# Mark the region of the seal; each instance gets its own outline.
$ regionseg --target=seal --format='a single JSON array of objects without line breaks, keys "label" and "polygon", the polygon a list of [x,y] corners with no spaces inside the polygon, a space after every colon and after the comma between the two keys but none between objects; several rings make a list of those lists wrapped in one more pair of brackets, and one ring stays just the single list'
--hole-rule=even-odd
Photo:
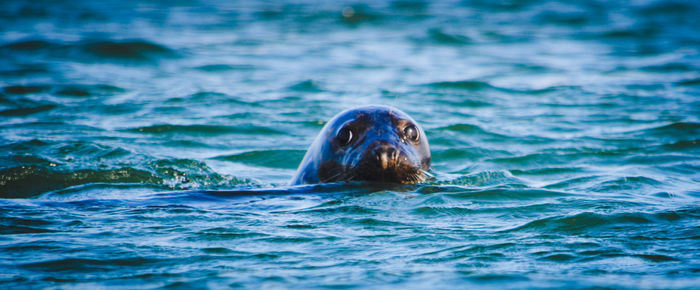
[{"label": "seal", "polygon": [[427,172],[430,167],[431,159],[428,141],[424,132],[413,119],[403,112],[393,107],[374,105],[345,110],[333,117],[323,128],[307,151],[295,175],[291,181],[291,185],[352,181],[362,181],[410,184],[423,182],[431,175]]}]

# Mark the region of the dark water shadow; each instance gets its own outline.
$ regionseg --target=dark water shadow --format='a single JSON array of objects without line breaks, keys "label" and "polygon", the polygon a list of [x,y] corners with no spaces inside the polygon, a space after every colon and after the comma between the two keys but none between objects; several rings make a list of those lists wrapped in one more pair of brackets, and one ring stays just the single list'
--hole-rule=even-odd
[{"label": "dark water shadow", "polygon": [[353,196],[358,195],[363,195],[385,190],[400,191],[413,191],[417,189],[418,185],[409,185],[378,183],[333,183],[289,186],[274,188],[249,188],[230,190],[207,190],[181,191],[157,193],[148,197],[147,202],[160,203],[191,201],[194,202],[219,200],[223,201],[228,200],[234,200],[238,198],[255,197],[303,196],[326,196],[349,195]]},{"label": "dark water shadow", "polygon": [[[275,210],[298,206],[305,201],[321,201],[334,200],[340,198],[351,198],[383,191],[414,192],[421,186],[417,185],[410,185],[375,183],[341,183],[320,184],[261,188],[250,187],[227,190],[189,190],[148,193],[156,188],[141,187],[134,192],[123,195],[114,195],[110,193],[110,189],[97,190],[87,195],[81,194],[69,196],[60,191],[47,193],[35,199],[26,200],[0,199],[0,206],[10,206],[14,204],[35,203],[44,206],[61,208],[68,207],[74,207],[83,209],[94,208],[102,208],[179,206],[199,208],[238,208],[252,210]],[[146,191],[146,193],[139,193],[139,191]]]}]

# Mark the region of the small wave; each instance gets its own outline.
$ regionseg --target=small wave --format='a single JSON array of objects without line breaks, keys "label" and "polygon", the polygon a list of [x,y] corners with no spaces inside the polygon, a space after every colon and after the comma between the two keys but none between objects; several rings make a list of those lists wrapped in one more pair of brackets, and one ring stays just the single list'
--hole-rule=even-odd
[{"label": "small wave", "polygon": [[371,227],[375,228],[384,227],[399,227],[403,226],[406,227],[410,227],[410,224],[400,222],[396,221],[387,220],[372,218],[361,218],[341,217],[322,223],[325,224],[350,225],[354,225]]},{"label": "small wave", "polygon": [[481,259],[500,258],[504,257],[503,252],[518,245],[514,243],[497,243],[497,244],[469,246],[459,246],[442,249],[421,254],[418,258],[413,261],[419,263],[431,263],[470,259]]},{"label": "small wave", "polygon": [[[581,86],[569,85],[558,85],[554,86],[550,86],[541,88],[525,89],[512,92],[522,93],[532,95],[540,95],[554,93],[565,94],[569,95],[570,94],[581,94],[585,92]],[[547,106],[557,105],[559,103],[546,103]]]},{"label": "small wave", "polygon": [[84,125],[77,125],[55,120],[45,117],[46,121],[32,120],[23,123],[13,124],[0,125],[0,129],[5,129],[9,128],[14,129],[18,129],[35,130],[32,132],[46,132],[44,130],[47,128],[60,128],[64,131],[61,133],[70,132],[78,132],[82,133],[89,132],[103,132],[104,130],[95,127]]},{"label": "small wave", "polygon": [[280,131],[266,127],[254,126],[253,125],[233,127],[229,126],[213,125],[176,125],[164,124],[162,125],[156,125],[127,129],[126,131],[132,132],[154,134],[180,134],[203,135],[243,134],[251,134],[255,135],[262,134],[283,134]]},{"label": "small wave", "polygon": [[475,190],[452,193],[446,193],[445,196],[456,199],[485,200],[521,200],[536,199],[571,196],[571,194],[551,190],[533,189],[499,189],[493,189]]},{"label": "small wave", "polygon": [[[85,185],[96,184],[98,188],[110,188],[114,184],[127,184],[131,187],[141,188],[145,185],[150,188],[148,192],[154,189],[190,189],[205,188],[209,189],[226,188],[244,184],[249,185],[250,181],[216,173],[203,162],[185,159],[170,159],[150,161],[142,160],[137,162],[144,163],[144,169],[125,167],[110,169],[72,169],[63,164],[37,158],[35,165],[23,165],[0,170],[0,198],[22,198],[36,196],[43,193],[52,191],[59,195],[71,195],[82,190],[88,191]],[[133,159],[138,157],[123,149],[104,148],[90,143],[78,143],[71,145],[55,149],[70,154],[76,154],[87,160],[113,160],[118,164],[123,164],[123,158],[129,158]],[[69,190],[76,186],[77,190]],[[22,144],[12,147],[18,148]]]},{"label": "small wave", "polygon": [[342,205],[340,206],[328,206],[297,211],[297,213],[317,214],[330,215],[341,215],[350,214],[361,215],[377,213],[381,212],[380,210],[356,205]]},{"label": "small wave", "polygon": [[[184,103],[195,104],[201,103],[208,104],[219,104],[224,103],[233,104],[241,106],[252,107],[258,107],[262,105],[258,102],[248,102],[227,94],[219,92],[204,91],[200,91],[186,96],[180,97],[174,97],[167,100],[166,99],[166,103],[180,104]],[[250,112],[246,112],[246,114],[250,114]],[[175,108],[182,108],[179,106]]]},{"label": "small wave", "polygon": [[450,207],[428,206],[424,206],[413,209],[412,212],[415,214],[431,217],[448,216],[462,216],[472,214],[478,211],[472,208],[458,207]]},{"label": "small wave", "polygon": [[148,163],[147,166],[157,173],[173,188],[187,189],[203,187],[208,188],[231,187],[235,185],[249,184],[249,181],[229,176],[223,176],[215,172],[205,163],[200,161],[188,159],[164,159]]},{"label": "small wave", "polygon": [[0,222],[0,234],[5,235],[23,234],[46,233],[56,232],[57,231],[45,228],[54,224],[54,223],[43,219],[29,218],[21,218],[9,216],[2,216],[2,222]]},{"label": "small wave", "polygon": [[694,139],[696,140],[680,141],[669,144],[666,144],[662,146],[669,149],[682,150],[687,150],[698,149],[700,146],[700,139]]},{"label": "small wave", "polygon": [[699,7],[688,4],[693,2],[684,3],[683,1],[664,1],[662,2],[652,2],[647,5],[644,5],[638,8],[637,9],[639,13],[647,17],[664,16],[678,17],[679,20],[684,19],[683,16],[688,16],[693,17],[698,9]]},{"label": "small wave", "polygon": [[104,41],[96,41],[88,42],[78,45],[87,52],[95,55],[101,57],[129,60],[140,60],[138,61],[152,60],[156,57],[174,56],[175,52],[171,49],[165,46],[151,42],[142,40],[127,40],[121,41],[108,40]]},{"label": "small wave", "polygon": [[3,88],[4,92],[10,94],[19,94],[19,95],[39,93],[44,92],[50,89],[50,87],[45,85],[11,85]]},{"label": "small wave", "polygon": [[[187,97],[186,101],[202,101],[214,99],[218,100],[223,99],[233,99],[232,96],[223,93],[217,92],[204,91],[200,91],[192,94],[188,96]],[[183,98],[178,98],[181,99]]]},{"label": "small wave", "polygon": [[460,45],[469,44],[473,41],[469,37],[462,35],[454,33],[448,33],[438,28],[432,28],[428,32],[429,39],[436,43],[440,44],[455,45]]},{"label": "small wave", "polygon": [[656,27],[647,25],[648,26],[637,25],[637,26],[626,28],[614,28],[599,34],[593,37],[599,38],[618,39],[646,39],[655,38],[660,31],[660,29]]},{"label": "small wave", "polygon": [[574,156],[540,153],[534,153],[520,156],[512,157],[507,157],[495,158],[487,159],[487,161],[499,164],[508,164],[520,166],[534,166],[551,165],[571,163],[575,159]]},{"label": "small wave", "polygon": [[657,189],[664,184],[663,183],[652,178],[647,177],[643,176],[631,176],[627,177],[623,177],[612,180],[605,181],[593,186],[588,189],[596,192],[622,192],[628,190],[634,190],[636,191],[645,188]]},{"label": "small wave", "polygon": [[48,104],[46,105],[42,105],[34,107],[19,108],[13,109],[9,109],[0,111],[0,116],[25,116],[33,114],[51,110],[57,107],[57,106],[52,104]]},{"label": "small wave", "polygon": [[4,87],[4,91],[9,94],[18,95],[34,94],[47,92],[51,92],[56,95],[61,96],[83,97],[92,96],[106,96],[124,92],[126,90],[115,86],[103,84],[97,84],[93,85],[87,84],[63,84],[57,85],[35,84],[29,84],[25,85],[12,85]]},{"label": "small wave", "polygon": [[650,224],[660,222],[674,222],[682,218],[697,216],[696,212],[691,210],[688,214],[680,215],[676,212],[638,213],[624,213],[604,214],[589,212],[585,212],[570,216],[558,216],[539,219],[511,229],[506,230],[503,232],[532,231],[542,232],[542,230],[555,232],[578,233],[587,231],[603,227],[608,227],[616,229],[616,231],[620,230],[621,226],[628,225],[635,227],[644,224]]},{"label": "small wave", "polygon": [[256,69],[256,67],[252,65],[235,64],[210,64],[208,65],[204,65],[195,67],[196,70],[207,72],[211,72],[215,73],[216,72],[233,71],[237,71],[241,70],[245,71],[252,70]]},{"label": "small wave", "polygon": [[205,216],[207,213],[207,211],[188,206],[182,205],[147,205],[149,206],[134,208],[126,208],[122,211],[120,213],[127,215],[133,215],[137,216],[142,215],[163,214],[172,215],[192,215]]},{"label": "small wave", "polygon": [[649,261],[656,262],[666,262],[677,261],[681,261],[680,259],[664,255],[658,254],[639,254],[635,255],[632,255]]},{"label": "small wave", "polygon": [[105,271],[117,269],[124,267],[137,267],[155,263],[164,260],[138,257],[132,257],[130,258],[103,259],[68,258],[23,264],[21,267],[29,269],[53,272],[61,272],[66,271],[70,272],[77,271],[86,272]]},{"label": "small wave", "polygon": [[3,235],[27,234],[52,233],[56,232],[58,231],[47,229],[38,228],[32,227],[21,226],[5,225],[0,225],[0,233]]},{"label": "small wave", "polygon": [[[612,150],[608,150],[603,148],[578,148],[556,149],[547,149],[534,153],[511,157],[505,157],[486,159],[490,162],[502,164],[508,164],[520,166],[528,166],[541,167],[546,166],[555,167],[558,165],[568,165],[582,159],[594,159],[592,160],[607,158],[624,157],[641,152],[641,148],[631,147],[629,148],[621,148]],[[541,142],[545,142],[548,140],[535,137],[530,141]]]},{"label": "small wave", "polygon": [[661,133],[675,133],[677,132],[683,134],[683,133],[688,134],[695,135],[691,133],[698,133],[698,130],[700,130],[700,123],[690,122],[679,122],[655,128],[649,130]]},{"label": "small wave", "polygon": [[410,12],[419,13],[424,13],[430,4],[428,2],[411,0],[397,0],[391,2],[391,8],[397,9],[398,10],[402,10]]},{"label": "small wave", "polygon": [[539,2],[535,1],[486,1],[470,0],[466,0],[468,1],[463,1],[462,5],[479,9],[483,9],[485,11],[509,11],[513,12],[523,10]]},{"label": "small wave", "polygon": [[95,85],[72,84],[63,86],[54,93],[61,96],[79,97],[100,96],[108,96],[113,95],[124,92],[126,91],[122,88],[110,85],[101,84]]},{"label": "small wave", "polygon": [[458,89],[474,91],[486,89],[491,89],[496,88],[487,82],[481,81],[476,81],[466,80],[464,81],[450,81],[436,82],[428,84],[428,86],[436,88],[454,89]]},{"label": "small wave", "polygon": [[[13,159],[29,160],[31,163],[42,164],[47,167],[51,167],[79,161],[92,162],[96,160],[104,161],[109,160],[113,160],[133,154],[123,148],[115,148],[91,142],[84,141],[66,142],[61,143],[49,142],[35,139],[33,140],[9,144],[0,148],[7,148],[13,151],[8,155]],[[135,159],[134,154],[129,157]],[[85,128],[85,132],[89,128]],[[58,127],[52,124],[54,127]]]},{"label": "small wave", "polygon": [[542,260],[556,262],[567,262],[578,259],[579,258],[575,255],[562,253],[557,253],[559,254],[552,254],[539,258],[539,260]]},{"label": "small wave", "polygon": [[62,163],[50,160],[46,157],[38,155],[30,154],[15,154],[17,155],[7,156],[12,160],[8,160],[4,165],[8,167],[24,165],[39,165],[49,167],[57,166],[62,164]]},{"label": "small wave", "polygon": [[484,129],[477,125],[469,124],[453,124],[448,126],[436,128],[435,130],[440,131],[450,131],[460,133],[465,133],[471,135],[482,135],[486,136],[503,138],[507,138],[507,136],[496,133],[491,132]]},{"label": "small wave", "polygon": [[316,81],[310,80],[307,80],[300,82],[293,85],[288,88],[293,91],[308,92],[320,92],[324,91]]},{"label": "small wave", "polygon": [[524,186],[522,182],[516,178],[512,176],[509,172],[505,171],[485,171],[474,174],[459,177],[453,180],[445,182],[445,184],[458,185],[468,186],[473,187],[482,187],[486,186],[507,184],[511,185],[518,184]]},{"label": "small wave", "polygon": [[456,107],[476,108],[487,107],[491,106],[494,104],[484,101],[466,99],[468,100],[461,99],[458,101],[441,101],[441,102],[449,104]]},{"label": "small wave", "polygon": [[227,248],[219,247],[204,247],[206,248],[201,248],[201,251],[207,254],[218,255],[225,255],[229,256],[235,254],[243,254],[243,252],[240,252],[232,250]]},{"label": "small wave", "polygon": [[158,184],[163,183],[163,180],[149,172],[130,168],[124,168],[109,170],[80,170],[69,172],[65,172],[57,171],[34,165],[25,165],[21,166],[0,170],[0,197],[5,198],[22,198],[31,197],[44,192],[64,188],[70,186],[87,183],[103,182],[108,183],[147,183]]},{"label": "small wave", "polygon": [[373,22],[378,21],[384,18],[383,15],[371,10],[368,6],[359,4],[345,7],[340,11],[340,18],[343,23],[350,25],[357,25],[363,23],[369,23]]},{"label": "small wave", "polygon": [[482,128],[476,125],[470,124],[455,124],[447,126],[439,128],[435,129],[437,130],[445,130],[461,132],[470,132],[468,133],[475,132],[482,133],[486,131],[482,129]]},{"label": "small wave", "polygon": [[252,232],[234,228],[229,228],[217,227],[204,230],[198,232],[192,237],[187,240],[197,241],[206,240],[206,241],[223,240],[232,240],[244,238],[251,238],[262,237],[266,236],[265,234]]},{"label": "small wave", "polygon": [[468,279],[480,282],[497,282],[501,283],[506,282],[527,281],[530,280],[527,276],[523,275],[509,274],[511,275],[505,274],[499,274],[490,273],[486,274],[480,274],[470,275]]},{"label": "small wave", "polygon": [[544,188],[549,189],[570,189],[575,186],[584,187],[591,186],[589,185],[602,177],[599,176],[585,176],[579,177],[572,178],[557,182],[544,186]]},{"label": "small wave", "polygon": [[688,79],[676,82],[675,84],[679,86],[696,86],[700,85],[700,78],[696,78],[692,79]]},{"label": "small wave", "polygon": [[615,248],[605,248],[600,250],[595,250],[583,251],[576,253],[579,257],[576,261],[583,262],[589,262],[591,261],[605,259],[621,257],[633,257],[642,259],[647,261],[656,262],[662,262],[679,261],[681,260],[670,256],[658,254],[630,254]]},{"label": "small wave", "polygon": [[547,175],[551,175],[573,173],[579,173],[584,171],[584,167],[541,167],[543,168],[527,169],[528,170],[514,169],[510,170],[511,174],[516,175],[536,176]]},{"label": "small wave", "polygon": [[583,25],[592,21],[591,16],[585,13],[578,11],[544,11],[535,16],[535,21],[543,23],[550,23],[558,25],[579,26]]},{"label": "small wave", "polygon": [[11,150],[25,150],[48,145],[53,144],[51,143],[37,139],[31,139],[31,140],[16,142],[17,143],[6,144],[0,145],[0,148],[7,148]]},{"label": "small wave", "polygon": [[681,72],[698,71],[695,67],[685,63],[666,63],[659,65],[653,65],[641,67],[640,69],[646,71],[663,73],[674,72]]},{"label": "small wave", "polygon": [[639,130],[630,131],[626,134],[643,137],[651,135],[652,136],[674,137],[675,138],[687,139],[689,137],[694,137],[700,135],[700,123],[692,122],[676,122],[674,123],[668,124],[656,127]]},{"label": "small wave", "polygon": [[[320,240],[319,239],[302,236],[278,236],[274,237],[263,238],[259,240],[270,243],[281,244],[296,244],[309,243]],[[275,259],[280,256],[274,255],[262,254],[264,258],[270,258]],[[334,238],[329,237],[328,240],[334,240]]]},{"label": "small wave", "polygon": [[[320,195],[335,195],[350,196],[358,194],[363,195],[379,190],[369,187],[365,184],[332,183],[270,188],[261,187],[244,180],[238,180],[238,182],[220,186],[223,188],[239,188],[237,189],[207,190],[181,191],[167,192],[152,194],[148,199],[149,204],[181,204],[185,202],[189,204],[201,202],[213,202],[218,203],[224,200],[255,197],[266,196],[266,199],[272,197],[287,197],[294,203],[309,198],[314,198]],[[319,210],[323,212],[326,210],[340,206],[338,202],[330,202],[309,208],[306,202],[301,208],[296,206],[291,207],[281,204],[270,206],[266,204],[261,206],[267,210],[271,210],[275,212],[293,212],[293,213]],[[246,213],[247,216],[252,213]]]},{"label": "small wave", "polygon": [[475,161],[485,156],[493,154],[487,150],[483,148],[464,148],[462,149],[456,149],[436,150],[432,150],[431,154],[433,160],[460,160]]},{"label": "small wave", "polygon": [[442,216],[472,216],[482,214],[498,214],[499,218],[511,218],[515,219],[528,214],[535,212],[539,213],[544,212],[550,212],[555,208],[559,207],[559,203],[541,203],[529,205],[521,205],[517,202],[515,206],[501,206],[495,207],[473,206],[469,207],[456,205],[445,205],[423,206],[417,207],[412,210],[413,213],[432,218],[438,218]]},{"label": "small wave", "polygon": [[8,79],[13,78],[20,78],[33,75],[46,74],[52,72],[49,66],[41,64],[24,64],[20,65],[7,67],[0,69],[0,76],[7,77]]},{"label": "small wave", "polygon": [[250,151],[232,155],[218,156],[212,159],[236,162],[257,166],[275,168],[295,169],[305,154],[305,150],[262,150],[258,151]]},{"label": "small wave", "polygon": [[108,59],[126,61],[153,61],[165,57],[174,57],[178,55],[174,50],[166,46],[148,41],[139,39],[123,40],[89,40],[77,42],[56,42],[40,39],[29,39],[3,45],[0,50],[10,50],[16,53],[30,54],[35,55],[39,54],[60,57],[96,57],[102,60]]},{"label": "small wave", "polygon": [[61,246],[56,245],[54,241],[44,241],[46,242],[35,243],[24,243],[11,246],[2,249],[8,252],[22,252],[27,251],[56,250],[61,249]]},{"label": "small wave", "polygon": [[30,51],[48,48],[55,46],[55,44],[51,42],[45,40],[37,39],[26,39],[23,40],[3,45],[2,48],[19,51]]}]

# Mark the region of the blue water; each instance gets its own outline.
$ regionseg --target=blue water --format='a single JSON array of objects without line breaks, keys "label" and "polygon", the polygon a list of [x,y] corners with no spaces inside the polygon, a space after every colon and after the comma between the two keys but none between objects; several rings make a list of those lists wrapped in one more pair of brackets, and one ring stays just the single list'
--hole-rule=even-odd
[{"label": "blue water", "polygon": [[[11,288],[181,288],[206,287],[289,288],[555,288],[697,288],[700,283],[700,15],[698,1],[437,1],[275,1],[3,1],[0,5],[0,285]],[[420,122],[430,141],[435,180],[425,184],[383,187],[361,184],[287,186],[307,148],[328,119],[346,108],[369,104],[393,105]]]}]

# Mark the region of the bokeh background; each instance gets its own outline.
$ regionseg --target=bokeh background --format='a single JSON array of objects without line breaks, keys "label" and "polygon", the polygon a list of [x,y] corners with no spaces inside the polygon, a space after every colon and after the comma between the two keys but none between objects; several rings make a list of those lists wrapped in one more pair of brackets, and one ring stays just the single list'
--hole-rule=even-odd
[{"label": "bokeh background", "polygon": [[[700,170],[700,4],[695,1],[303,1],[4,1],[0,3],[0,244],[0,283],[15,286],[55,287],[120,286],[243,286],[252,287],[319,286],[335,287],[467,285],[485,287],[691,287],[699,284]],[[328,119],[344,109],[365,104],[392,105],[408,113],[424,127],[430,141],[436,179],[427,185],[378,191],[343,187],[290,189],[286,186],[308,146]],[[191,190],[232,190],[252,196],[233,196]]]}]

